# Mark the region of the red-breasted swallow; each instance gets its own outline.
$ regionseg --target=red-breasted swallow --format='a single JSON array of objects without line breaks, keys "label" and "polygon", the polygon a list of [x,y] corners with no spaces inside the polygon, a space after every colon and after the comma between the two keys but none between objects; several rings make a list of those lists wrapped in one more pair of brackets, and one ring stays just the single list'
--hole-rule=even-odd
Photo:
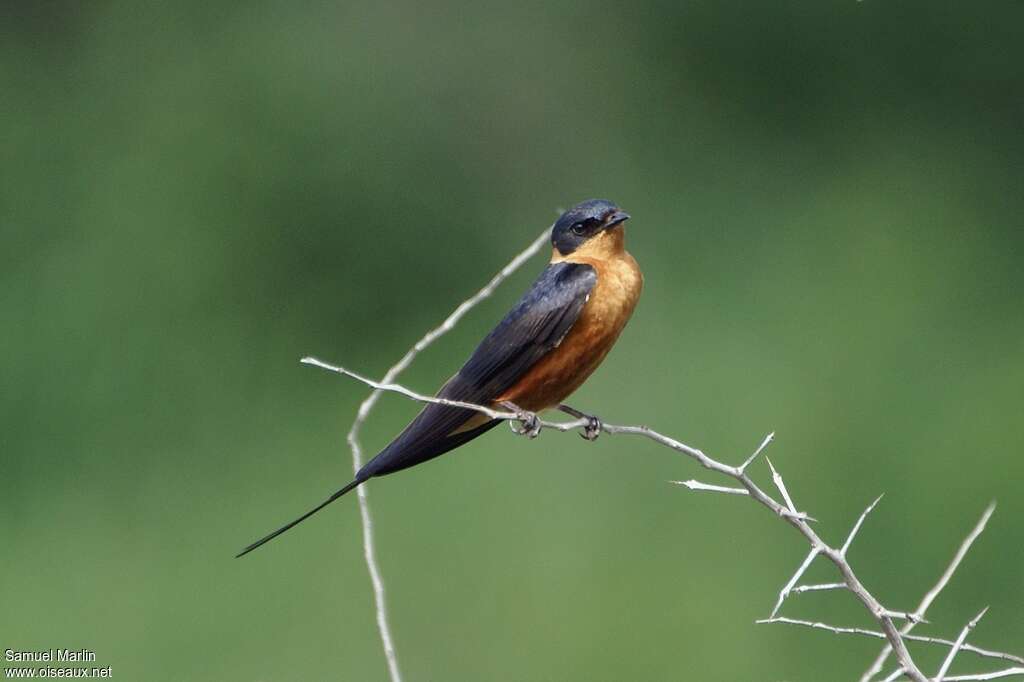
[{"label": "red-breasted swallow", "polygon": [[[552,260],[521,299],[480,344],[459,371],[437,392],[438,397],[523,413],[528,430],[536,429],[535,413],[555,407],[578,417],[587,416],[561,403],[599,367],[630,318],[641,294],[643,276],[634,258],[624,249],[624,222],[631,216],[607,200],[588,200],[563,213],[552,228]],[[385,448],[357,472],[355,479],[304,515],[245,548],[239,557],[266,543],[370,479],[418,465],[471,441],[500,423],[475,410],[430,403]],[[600,423],[593,419],[587,435],[594,437]]]}]

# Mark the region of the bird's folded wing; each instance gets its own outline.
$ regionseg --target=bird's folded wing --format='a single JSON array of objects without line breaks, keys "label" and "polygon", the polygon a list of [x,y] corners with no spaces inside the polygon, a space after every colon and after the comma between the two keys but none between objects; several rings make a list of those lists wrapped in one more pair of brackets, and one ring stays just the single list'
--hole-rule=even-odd
[{"label": "bird's folded wing", "polygon": [[[465,365],[439,390],[438,397],[485,405],[512,386],[537,362],[559,345],[578,318],[597,279],[595,270],[589,265],[565,262],[548,265],[529,290],[497,326],[479,345]],[[366,473],[370,475],[389,473],[436,456],[464,442],[489,427],[488,420],[471,410],[429,403],[398,437],[367,465]]]},{"label": "bird's folded wing", "polygon": [[467,362],[442,392],[445,396],[470,402],[492,399],[512,386],[535,364],[560,343],[578,318],[596,281],[596,273],[590,265],[563,262],[548,266],[517,304],[481,343]]}]

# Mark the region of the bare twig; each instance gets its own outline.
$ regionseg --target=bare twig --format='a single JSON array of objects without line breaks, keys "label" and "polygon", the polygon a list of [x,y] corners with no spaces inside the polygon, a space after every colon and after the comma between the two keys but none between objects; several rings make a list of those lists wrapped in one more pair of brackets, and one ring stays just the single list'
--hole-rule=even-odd
[{"label": "bare twig", "polygon": [[863,512],[849,534],[840,551],[841,555],[845,557],[846,556],[851,545],[866,518],[882,498],[884,495],[879,495]]},{"label": "bare twig", "polygon": [[969,633],[973,629],[988,610],[987,605],[982,611],[965,626],[944,660],[936,676],[936,682],[943,682],[956,656],[963,646]]},{"label": "bare twig", "polygon": [[[490,296],[499,285],[541,249],[550,238],[550,228],[544,230],[529,246],[516,256],[482,288],[470,298],[464,301],[438,326],[427,333],[395,364],[386,372],[381,383],[390,385],[400,373],[409,367],[417,355],[439,338],[455,327],[461,318],[480,302]],[[357,488],[364,543],[364,556],[370,576],[375,598],[377,624],[387,662],[391,682],[402,682],[397,655],[387,617],[384,584],[376,557],[372,517],[369,505],[367,485]],[[374,385],[374,390],[361,404],[347,436],[347,441],[351,450],[353,469],[357,472],[364,463],[359,438],[360,430],[385,389]]]},{"label": "bare twig", "polygon": [[740,473],[744,473],[749,466],[766,448],[775,438],[775,433],[773,432],[766,436],[758,447],[743,464],[737,468]]},{"label": "bare twig", "polygon": [[865,628],[833,626],[822,622],[816,622],[780,616],[756,620],[756,624],[780,624],[797,625],[814,629],[824,630],[836,634],[855,634],[872,637],[880,639],[886,639],[886,635],[882,632],[865,629]]},{"label": "bare twig", "polygon": [[[942,682],[963,682],[993,680],[1016,676],[1024,676],[1024,667],[1014,667],[987,673],[969,674],[945,677]],[[904,676],[904,672],[902,668],[897,668],[881,682],[894,682]]]},{"label": "bare twig", "polygon": [[771,617],[774,618],[780,609],[783,603],[788,597],[794,587],[809,567],[814,560],[823,550],[822,546],[814,545],[801,564],[793,575],[780,591],[774,608],[771,613]]},{"label": "bare twig", "polygon": [[957,675],[945,678],[944,682],[966,682],[992,680],[1015,676],[1024,676],[1024,667],[1015,667],[989,673]]},{"label": "bare twig", "polygon": [[698,490],[712,492],[716,492],[728,494],[749,495],[749,492],[745,489],[741,488],[721,486],[703,483],[692,479],[685,481],[670,481],[673,483],[684,486],[691,490]]},{"label": "bare twig", "polygon": [[827,583],[825,584],[810,584],[797,586],[790,590],[790,594],[797,594],[814,591],[840,590],[847,589],[846,583]]},{"label": "bare twig", "polygon": [[[785,617],[774,617],[755,621],[759,624],[783,624],[794,625],[827,631],[837,634],[856,634],[881,639],[887,639],[886,633],[862,628],[853,628],[833,626],[829,624]],[[960,650],[968,651],[984,658],[999,659],[1024,664],[1024,658],[1011,654],[989,650],[966,643],[962,643]],[[927,636],[907,634],[903,636],[904,640],[929,644],[945,647],[953,647],[955,642],[948,639]]]},{"label": "bare twig", "polygon": [[[979,521],[958,548],[952,560],[933,588],[926,593],[914,613],[920,620],[924,620],[927,610],[946,586],[975,541],[982,534],[997,505],[992,501],[983,513]],[[879,654],[868,670],[860,677],[860,682],[868,682],[881,671],[893,649],[887,644]],[[905,624],[900,631],[902,635],[908,634],[916,624],[912,621]]]}]

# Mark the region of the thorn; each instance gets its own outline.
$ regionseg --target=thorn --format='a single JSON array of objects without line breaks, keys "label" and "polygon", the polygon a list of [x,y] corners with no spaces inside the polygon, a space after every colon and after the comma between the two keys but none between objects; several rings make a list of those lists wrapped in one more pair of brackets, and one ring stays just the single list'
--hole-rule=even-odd
[{"label": "thorn", "polygon": [[774,439],[775,435],[775,432],[770,432],[765,438],[760,445],[754,452],[737,470],[742,474],[745,470],[764,450]]}]

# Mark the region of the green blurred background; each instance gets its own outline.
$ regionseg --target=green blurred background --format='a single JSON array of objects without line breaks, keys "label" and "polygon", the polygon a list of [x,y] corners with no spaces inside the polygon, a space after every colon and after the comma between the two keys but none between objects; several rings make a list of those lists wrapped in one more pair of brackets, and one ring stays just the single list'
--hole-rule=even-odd
[{"label": "green blurred background", "polygon": [[[297,364],[308,353],[377,376],[555,218],[555,210],[592,196],[612,198],[632,213],[628,246],[646,270],[646,294],[617,348],[573,403],[618,423],[648,423],[727,461],[740,462],[770,430],[779,434],[769,453],[826,538],[839,541],[870,499],[888,493],[851,554],[861,578],[891,608],[912,609],[991,498],[1000,502],[995,518],[920,632],[951,636],[986,603],[994,606],[972,638],[995,649],[1024,650],[1024,496],[1024,273],[1024,89],[1024,5],[917,2],[444,2],[181,2],[5,3],[0,15],[2,307],[0,648],[89,647],[119,680],[380,680],[385,677],[353,498],[241,561],[231,555],[350,479],[344,435],[365,390],[344,378]],[[875,657],[878,642],[757,624],[806,551],[796,533],[744,499],[686,492],[667,481],[705,475],[690,461],[640,439],[546,434],[531,443],[500,429],[452,455],[370,486],[397,645],[408,680],[816,680],[853,678]],[[543,266],[539,255],[403,376],[409,387],[429,392],[448,376]],[[783,613],[848,625],[870,624],[848,594],[795,596]],[[365,431],[365,447],[374,452],[416,412],[408,400],[386,396]],[[965,654],[956,670],[990,669]],[[932,671],[940,655],[915,649]],[[832,579],[824,565],[810,579]]]}]

